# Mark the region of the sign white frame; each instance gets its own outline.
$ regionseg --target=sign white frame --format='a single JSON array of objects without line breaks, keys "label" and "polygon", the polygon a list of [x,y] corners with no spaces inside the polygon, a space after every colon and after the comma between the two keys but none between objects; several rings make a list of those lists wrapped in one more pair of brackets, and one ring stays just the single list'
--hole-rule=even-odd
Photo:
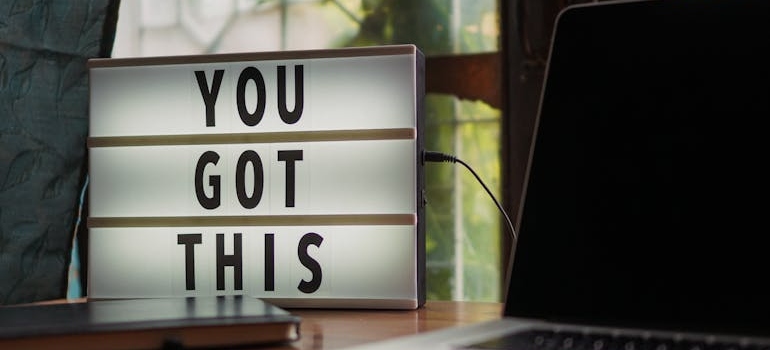
[{"label": "sign white frame", "polygon": [[107,59],[91,59],[88,63],[90,84],[88,224],[88,297],[95,299],[245,294],[287,307],[415,309],[425,303],[425,247],[423,149],[424,56],[413,44],[341,49]]}]

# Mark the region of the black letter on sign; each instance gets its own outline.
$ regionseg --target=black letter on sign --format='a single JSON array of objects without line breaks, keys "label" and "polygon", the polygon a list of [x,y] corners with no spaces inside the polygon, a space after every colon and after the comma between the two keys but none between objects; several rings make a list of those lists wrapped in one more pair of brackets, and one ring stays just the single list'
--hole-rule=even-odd
[{"label": "black letter on sign", "polygon": [[215,70],[211,88],[209,91],[204,71],[194,71],[197,81],[206,109],[206,126],[209,127],[215,126],[215,105],[223,77],[224,70]]},{"label": "black letter on sign", "polygon": [[242,290],[242,256],[241,233],[234,233],[233,243],[234,245],[233,251],[234,251],[233,255],[225,255],[224,250],[224,234],[216,234],[216,252],[217,280],[217,290],[225,290],[224,272],[225,266],[233,266],[234,270],[234,290]]},{"label": "black letter on sign", "polygon": [[286,66],[277,66],[278,72],[277,76],[278,82],[278,106],[281,119],[287,124],[295,124],[300,118],[303,111],[303,65],[297,65],[294,67],[295,73],[294,72],[295,100],[294,110],[289,113],[286,103]]},{"label": "black letter on sign", "polygon": [[[264,80],[259,70],[254,67],[246,67],[241,73],[237,84],[236,97],[237,108],[241,119],[247,126],[253,126],[259,123],[263,116],[265,109],[266,92]],[[250,113],[246,107],[245,94],[245,87],[249,80],[253,80],[257,89],[257,104],[254,112]]]},{"label": "black letter on sign", "polygon": [[[260,201],[263,191],[264,179],[262,162],[258,154],[252,150],[247,150],[241,154],[238,160],[236,168],[236,191],[238,199],[243,208],[252,209],[256,207]],[[246,194],[245,177],[245,171],[247,163],[251,163],[254,173],[254,186],[252,196],[250,197]]]},{"label": "black letter on sign", "polygon": [[216,209],[220,204],[220,175],[213,175],[209,177],[209,184],[213,190],[212,197],[207,197],[203,187],[203,175],[206,165],[210,163],[216,165],[220,157],[216,152],[210,151],[206,151],[200,157],[196,166],[195,179],[195,189],[197,198],[201,206],[207,209]]},{"label": "black letter on sign", "polygon": [[324,239],[316,233],[311,232],[304,235],[300,240],[298,247],[298,256],[301,263],[312,272],[313,278],[308,282],[303,279],[298,285],[299,290],[305,293],[314,293],[320,286],[322,278],[322,272],[320,264],[318,262],[308,255],[307,249],[310,244],[319,247]]},{"label": "black letter on sign", "polygon": [[178,244],[185,244],[185,260],[186,282],[186,290],[195,290],[195,274],[194,251],[194,244],[201,244],[202,240],[202,234],[178,234]]},{"label": "black letter on sign", "polygon": [[274,273],[275,266],[274,239],[274,233],[265,233],[265,291],[274,291],[275,278]]},{"label": "black letter on sign", "polygon": [[299,161],[303,160],[303,150],[278,150],[278,161],[286,161],[286,178],[285,201],[285,207],[295,207],[295,161]]}]

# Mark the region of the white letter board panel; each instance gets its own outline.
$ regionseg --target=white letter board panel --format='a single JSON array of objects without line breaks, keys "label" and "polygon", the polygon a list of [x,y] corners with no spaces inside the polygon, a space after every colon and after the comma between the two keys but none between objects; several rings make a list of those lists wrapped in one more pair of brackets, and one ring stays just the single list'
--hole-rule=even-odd
[{"label": "white letter board panel", "polygon": [[89,60],[90,98],[88,223],[88,297],[99,299],[243,294],[263,298],[285,307],[379,308],[414,309],[425,301],[422,142],[424,57],[412,44],[348,49]]}]

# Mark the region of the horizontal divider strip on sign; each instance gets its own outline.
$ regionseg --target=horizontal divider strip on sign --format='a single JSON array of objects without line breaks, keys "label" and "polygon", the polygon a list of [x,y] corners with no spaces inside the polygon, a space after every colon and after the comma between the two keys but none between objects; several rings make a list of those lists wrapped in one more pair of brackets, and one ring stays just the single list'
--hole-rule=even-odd
[{"label": "horizontal divider strip on sign", "polygon": [[91,217],[87,219],[88,228],[129,227],[198,227],[227,226],[328,226],[351,225],[415,225],[417,221],[416,214],[354,214],[350,215],[272,215],[250,216],[205,216],[183,217]]},{"label": "horizontal divider strip on sign", "polygon": [[88,137],[88,147],[150,146],[194,145],[267,143],[294,142],[345,141],[416,139],[416,132],[415,128],[391,128],[389,129],[334,130],[283,132],[265,132],[218,134],[165,135],[92,137]]}]

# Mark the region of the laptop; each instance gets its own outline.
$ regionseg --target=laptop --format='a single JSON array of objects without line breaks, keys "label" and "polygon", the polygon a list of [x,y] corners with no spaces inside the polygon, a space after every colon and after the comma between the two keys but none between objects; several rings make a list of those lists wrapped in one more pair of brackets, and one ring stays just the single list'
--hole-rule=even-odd
[{"label": "laptop", "polygon": [[765,127],[770,111],[770,0],[654,0],[646,1],[613,1],[569,6],[557,17],[520,212],[517,217],[518,240],[512,260],[503,314],[501,319],[369,344],[362,349],[516,349],[653,350],[758,349],[770,346],[770,287],[766,281],[770,267],[770,247],[766,242],[770,232],[770,128]]}]

